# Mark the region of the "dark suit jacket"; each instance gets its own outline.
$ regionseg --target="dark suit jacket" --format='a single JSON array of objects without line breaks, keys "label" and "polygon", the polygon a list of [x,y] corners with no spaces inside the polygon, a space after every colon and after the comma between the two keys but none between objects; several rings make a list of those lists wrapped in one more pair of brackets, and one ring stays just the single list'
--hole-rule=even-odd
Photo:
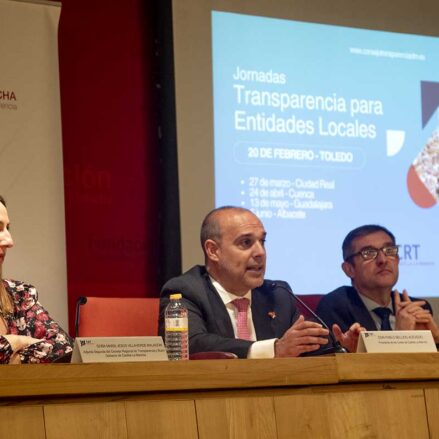
[{"label": "dark suit jacket", "polygon": [[[323,297],[320,301],[316,311],[319,316],[324,320],[327,325],[331,328],[334,323],[338,324],[343,332],[347,331],[352,324],[357,322],[368,330],[373,331],[378,329],[375,324],[368,310],[364,304],[355,288],[348,286],[342,286]],[[424,308],[431,310],[431,306],[427,303]],[[413,301],[418,299],[410,298]]]},{"label": "dark suit jacket", "polygon": [[[212,351],[234,352],[239,358],[246,358],[250,347],[254,342],[235,338],[231,321],[226,308],[220,296],[212,284],[204,266],[195,266],[182,275],[172,279],[165,284],[161,292],[160,303],[159,334],[164,336],[164,312],[169,300],[169,295],[175,293],[182,293],[183,301],[189,312],[189,353]],[[257,340],[280,338],[299,316],[292,295],[282,288],[273,288],[267,280],[261,287],[252,290],[252,300],[251,309]],[[272,317],[274,311],[275,318]]]}]

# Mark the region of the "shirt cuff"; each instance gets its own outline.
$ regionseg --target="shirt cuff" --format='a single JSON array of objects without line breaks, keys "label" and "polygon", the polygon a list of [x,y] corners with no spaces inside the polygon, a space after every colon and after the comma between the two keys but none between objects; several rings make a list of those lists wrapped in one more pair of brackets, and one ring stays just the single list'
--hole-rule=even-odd
[{"label": "shirt cuff", "polygon": [[277,339],[276,338],[272,339],[264,340],[254,342],[251,346],[248,352],[247,359],[261,359],[274,358],[275,356],[274,344]]}]

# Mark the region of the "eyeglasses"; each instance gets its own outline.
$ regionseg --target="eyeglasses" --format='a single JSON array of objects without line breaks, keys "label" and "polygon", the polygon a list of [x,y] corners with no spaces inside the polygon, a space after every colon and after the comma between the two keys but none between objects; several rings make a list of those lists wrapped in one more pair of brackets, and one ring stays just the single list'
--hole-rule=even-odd
[{"label": "eyeglasses", "polygon": [[368,261],[376,259],[376,258],[381,250],[385,256],[390,257],[396,257],[398,254],[399,248],[396,244],[392,246],[388,246],[384,247],[378,249],[374,247],[367,247],[362,249],[358,252],[351,255],[344,260],[347,261],[355,256],[360,255],[363,259]]}]

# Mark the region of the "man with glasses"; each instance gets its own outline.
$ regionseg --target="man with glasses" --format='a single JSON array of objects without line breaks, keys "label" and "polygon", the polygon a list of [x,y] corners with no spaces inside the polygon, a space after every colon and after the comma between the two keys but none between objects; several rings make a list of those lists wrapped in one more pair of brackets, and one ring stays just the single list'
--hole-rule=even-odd
[{"label": "man with glasses", "polygon": [[333,330],[335,337],[351,351],[356,351],[356,342],[348,346],[343,334],[354,326],[363,330],[409,330],[426,329],[431,330],[435,343],[439,344],[439,329],[433,319],[430,306],[427,301],[411,298],[405,289],[401,294],[393,288],[398,279],[399,269],[398,247],[393,234],[384,227],[377,225],[364,225],[353,230],[347,235],[342,244],[343,258],[342,268],[344,272],[351,280],[352,286],[343,286],[323,297],[318,306],[317,313]]}]

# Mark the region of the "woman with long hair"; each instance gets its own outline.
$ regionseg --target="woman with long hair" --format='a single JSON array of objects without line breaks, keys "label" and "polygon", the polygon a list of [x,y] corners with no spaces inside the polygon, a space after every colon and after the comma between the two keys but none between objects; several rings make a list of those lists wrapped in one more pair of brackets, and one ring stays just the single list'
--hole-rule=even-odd
[{"label": "woman with long hair", "polygon": [[70,355],[72,351],[72,340],[69,336],[50,316],[38,301],[38,293],[33,286],[20,281],[11,280],[3,278],[2,268],[7,252],[13,245],[13,240],[9,228],[10,223],[4,198],[0,195],[0,363],[18,364],[23,363],[46,363],[55,361]]}]

